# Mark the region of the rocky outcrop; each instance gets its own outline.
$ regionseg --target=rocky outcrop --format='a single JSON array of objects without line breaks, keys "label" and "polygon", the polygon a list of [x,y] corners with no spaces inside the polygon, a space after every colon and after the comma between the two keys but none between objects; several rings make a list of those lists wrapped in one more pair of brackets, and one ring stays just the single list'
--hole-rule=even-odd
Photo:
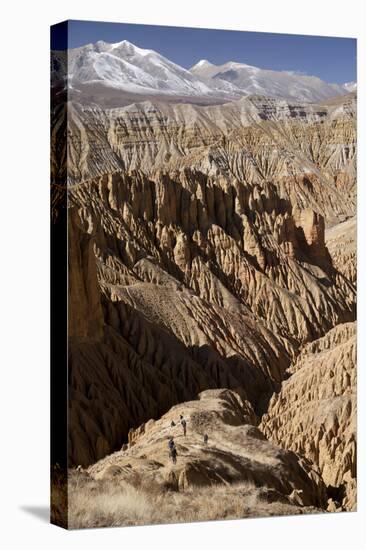
[{"label": "rocky outcrop", "polygon": [[84,231],[80,227],[80,219],[75,209],[69,209],[68,222],[69,254],[68,258],[69,268],[68,272],[69,304],[68,334],[70,338],[81,340],[101,340],[103,333],[103,327],[104,321],[100,298],[100,293],[97,276],[97,269],[92,236]]},{"label": "rocky outcrop", "polygon": [[[94,480],[112,479],[116,483],[128,482],[140,475],[148,485],[149,480],[180,492],[205,486],[230,485],[246,482],[273,491],[273,501],[281,500],[302,506],[314,506],[320,508],[326,505],[325,487],[319,474],[305,459],[299,457],[294,453],[283,450],[269,442],[255,426],[256,418],[250,403],[240,398],[238,394],[228,390],[210,390],[200,394],[199,400],[183,403],[174,407],[158,420],[151,420],[130,433],[128,445],[123,450],[106,457],[89,468],[87,472]],[[172,464],[169,457],[168,440],[171,435],[174,439],[178,455],[176,464]],[[184,436],[182,427],[178,421],[182,414],[187,422],[187,435]],[[208,442],[204,444],[203,435],[208,434]]]},{"label": "rocky outcrop", "polygon": [[333,264],[339,272],[340,272],[350,281],[356,285],[357,273],[357,260],[356,256],[357,250],[357,225],[356,218],[354,217],[344,222],[336,225],[330,228],[326,231],[326,244],[332,259]]},{"label": "rocky outcrop", "polygon": [[324,218],[309,208],[302,210],[295,208],[294,217],[295,226],[297,230],[298,240],[302,239],[302,248],[313,261],[321,261],[326,260],[328,256],[328,252],[325,245],[325,229]]},{"label": "rocky outcrop", "polygon": [[[67,524],[69,528],[79,528],[174,523],[324,512],[327,505],[326,488],[317,470],[307,460],[268,441],[256,426],[257,419],[249,402],[228,389],[204,391],[198,399],[175,406],[162,417],[156,420],[151,419],[134,430],[130,430],[129,441],[119,450],[85,469],[80,466],[68,470],[68,507]],[[62,495],[57,485],[55,492],[54,513],[58,513]],[[168,442],[172,436],[177,452],[175,464],[171,459]],[[180,414],[186,419],[186,435],[180,422]]]},{"label": "rocky outcrop", "polygon": [[324,481],[328,486],[329,497],[336,502],[335,508],[353,509],[356,505],[356,328],[354,323],[336,326],[322,338],[306,345],[289,371],[291,377],[282,384],[281,391],[272,398],[269,406],[268,413],[263,416],[260,426],[264,433],[274,442],[306,457],[314,464],[318,465]]}]

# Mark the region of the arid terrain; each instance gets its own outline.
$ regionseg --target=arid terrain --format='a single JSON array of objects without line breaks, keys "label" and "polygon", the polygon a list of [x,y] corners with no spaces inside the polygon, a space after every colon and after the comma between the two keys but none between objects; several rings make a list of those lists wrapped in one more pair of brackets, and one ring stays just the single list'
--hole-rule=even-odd
[{"label": "arid terrain", "polygon": [[[208,390],[200,394],[199,399],[175,406],[158,421],[151,420],[136,430],[130,432],[128,445],[85,470],[71,472],[69,495],[69,519],[71,528],[108,525],[195,521],[203,520],[320,512],[327,502],[326,488],[319,473],[310,462],[269,442],[255,426],[257,420],[250,404],[229,390]],[[170,435],[174,437],[178,455],[175,466],[169,458],[167,441]],[[181,413],[187,421],[187,433],[185,437],[179,420]],[[204,444],[203,437],[207,432],[208,442]],[[171,428],[172,420],[176,425]]]},{"label": "arid terrain", "polygon": [[[79,102],[75,91],[67,105],[55,105],[52,140],[53,207],[55,219],[60,202],[67,192],[69,255],[69,527],[81,527],[159,523],[356,509],[356,93],[349,93],[314,103],[248,94],[232,100],[202,104],[153,98],[111,107]],[[168,437],[176,438],[177,464],[169,459]],[[188,420],[186,438],[178,421],[181,414]]]}]

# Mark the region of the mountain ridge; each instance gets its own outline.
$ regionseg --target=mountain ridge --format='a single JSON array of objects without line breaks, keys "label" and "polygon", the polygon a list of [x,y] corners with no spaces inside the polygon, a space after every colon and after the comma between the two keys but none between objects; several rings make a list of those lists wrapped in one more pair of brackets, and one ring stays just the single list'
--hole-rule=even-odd
[{"label": "mountain ridge", "polygon": [[[153,50],[140,48],[126,40],[115,43],[109,43],[102,41],[68,50],[66,56],[65,52],[55,51],[51,53],[52,78],[55,83],[63,79],[68,79],[69,93],[79,95],[86,102],[94,98],[96,103],[102,102],[103,92],[146,96],[157,94],[163,98],[176,97],[191,101],[198,100],[210,103],[236,100],[243,96],[254,93],[274,97],[309,102],[320,101],[355,90],[355,83],[337,84],[329,84],[314,76],[301,75],[287,71],[276,71],[264,69],[233,61],[217,66],[207,60],[201,60],[190,69],[186,69]],[[97,91],[96,84],[102,86],[102,90]]]},{"label": "mountain ridge", "polygon": [[[151,419],[129,433],[129,441],[118,450],[85,469],[81,466],[69,471],[69,519],[71,528],[112,525],[191,521],[291,514],[322,513],[327,505],[327,489],[319,474],[318,468],[302,457],[269,441],[256,426],[257,421],[250,404],[233,391],[222,389],[202,392],[192,401],[180,403],[155,420]],[[170,459],[168,443],[172,436],[177,453],[175,462]],[[178,418],[182,415],[186,419],[187,431],[185,436]]]}]

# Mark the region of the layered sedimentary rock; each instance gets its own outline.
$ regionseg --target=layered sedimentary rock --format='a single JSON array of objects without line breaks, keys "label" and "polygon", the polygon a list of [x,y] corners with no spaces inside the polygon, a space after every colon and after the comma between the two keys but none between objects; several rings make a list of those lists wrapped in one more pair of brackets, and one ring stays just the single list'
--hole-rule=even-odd
[{"label": "layered sedimentary rock", "polygon": [[[355,319],[355,285],[329,254],[325,239],[326,226],[355,214],[355,108],[353,99],[324,106],[294,106],[282,101],[253,97],[231,104],[209,107],[144,103],[110,111],[70,104],[67,125],[61,111],[53,140],[54,149],[61,134],[68,131],[68,199],[71,224],[68,237],[73,240],[70,279],[70,463],[88,465],[121,446],[130,430],[150,418],[158,418],[174,404],[188,400],[207,388],[227,387],[236,390],[261,415],[274,391],[278,391],[289,367],[303,345],[322,336],[334,326]],[[55,150],[53,168],[54,187],[58,194],[64,173],[61,162],[67,151]]]},{"label": "layered sedimentary rock", "polygon": [[69,139],[68,160],[68,179],[71,184],[121,170],[142,170],[146,175],[155,171],[167,173],[188,168],[216,177],[220,175],[254,184],[260,189],[264,180],[275,183],[280,197],[302,208],[311,207],[333,224],[355,214],[355,156],[356,152],[355,111],[355,100],[351,97],[330,105],[293,105],[283,101],[253,96],[229,104],[205,107],[190,105],[145,102],[107,111],[97,108],[87,108],[74,103],[69,103],[68,114]]},{"label": "layered sedimentary rock", "polygon": [[333,265],[350,281],[354,284],[356,284],[357,272],[357,260],[356,256],[357,252],[357,229],[356,216],[344,222],[338,224],[326,230],[326,244],[332,259]]},{"label": "layered sedimentary rock", "polygon": [[324,481],[329,487],[329,495],[337,503],[335,507],[354,509],[356,501],[356,327],[354,322],[337,326],[320,339],[305,345],[289,372],[292,376],[282,384],[281,391],[271,399],[268,411],[262,419],[261,428],[270,439],[285,448],[290,449],[306,457],[314,464],[318,465]]}]

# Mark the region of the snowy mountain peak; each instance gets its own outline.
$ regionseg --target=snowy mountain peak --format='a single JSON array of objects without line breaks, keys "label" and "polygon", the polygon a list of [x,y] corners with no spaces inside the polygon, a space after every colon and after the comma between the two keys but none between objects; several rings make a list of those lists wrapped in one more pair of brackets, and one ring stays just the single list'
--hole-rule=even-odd
[{"label": "snowy mountain peak", "polygon": [[126,40],[123,40],[123,41],[116,43],[111,44],[111,50],[117,50],[127,52],[125,53],[131,55],[135,54],[143,56],[150,54],[160,55],[153,51],[154,50],[140,48],[132,43]]},{"label": "snowy mountain peak", "polygon": [[112,43],[111,45],[113,49],[114,48],[120,46],[125,46],[135,48],[136,46],[134,44],[127,40],[124,40],[116,43]]},{"label": "snowy mountain peak", "polygon": [[349,92],[353,92],[357,91],[357,82],[353,81],[349,82],[348,82],[343,85],[345,89]]},{"label": "snowy mountain peak", "polygon": [[197,68],[208,67],[213,67],[214,65],[206,59],[201,59],[201,60],[197,62],[194,66],[191,67],[190,71],[192,71]]}]

